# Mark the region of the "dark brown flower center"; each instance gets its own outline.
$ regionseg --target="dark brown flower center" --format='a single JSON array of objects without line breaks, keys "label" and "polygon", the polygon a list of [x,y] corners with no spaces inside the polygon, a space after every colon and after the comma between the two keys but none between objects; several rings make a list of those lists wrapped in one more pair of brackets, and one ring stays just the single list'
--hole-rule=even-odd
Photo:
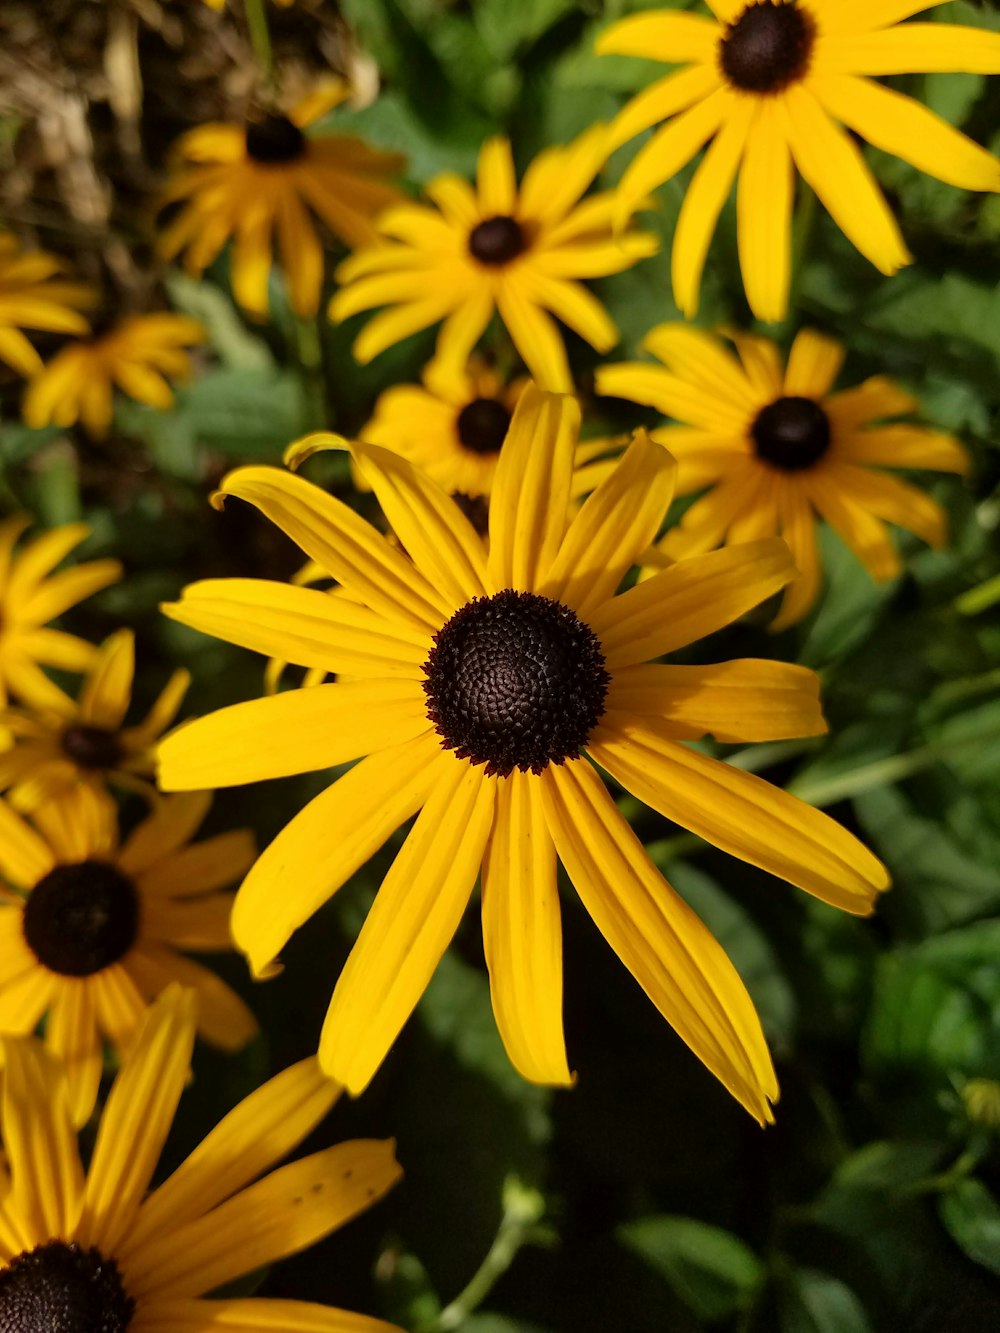
[{"label": "dark brown flower center", "polygon": [[510,216],[496,216],[479,223],[470,233],[468,245],[470,254],[481,263],[492,266],[500,266],[507,263],[519,255],[526,247],[524,232],[518,222]]},{"label": "dark brown flower center", "polygon": [[106,729],[81,724],[69,726],[63,733],[61,743],[65,754],[82,768],[100,770],[113,768],[122,760],[123,752],[117,733]]},{"label": "dark brown flower center", "polygon": [[26,941],[41,964],[49,970],[66,976],[81,977],[92,975],[118,961],[133,945],[139,929],[139,899],[133,883],[114,866],[97,860],[57,866],[41,879],[27,898],[23,914],[23,928]]},{"label": "dark brown flower center", "polygon": [[443,748],[454,750],[459,758],[486,765],[485,774],[506,777],[516,768],[540,774],[549,764],[576,757],[604,712],[609,679],[601,644],[594,631],[563,604],[536,594],[507,589],[488,597],[475,598],[460,609],[440,630],[424,667],[428,717],[436,726]]},{"label": "dark brown flower center", "polygon": [[452,492],[451,498],[468,520],[478,535],[485,538],[488,534],[489,510],[489,504],[487,498],[481,495],[472,495],[462,492]]},{"label": "dark brown flower center", "polygon": [[104,1257],[96,1248],[85,1249],[76,1244],[55,1240],[17,1255],[0,1271],[0,1333],[126,1333],[135,1312],[135,1301],[126,1294],[115,1260]]},{"label": "dark brown flower center", "polygon": [[815,27],[809,15],[798,7],[794,0],[756,0],[746,6],[737,19],[728,25],[720,44],[720,59],[723,73],[730,84],[740,90],[762,94],[775,94],[805,75],[815,39]]},{"label": "dark brown flower center", "polygon": [[301,157],[305,150],[307,141],[302,131],[290,120],[284,116],[269,114],[262,118],[248,123],[245,130],[247,154],[256,162],[267,164],[291,162]]},{"label": "dark brown flower center", "polygon": [[826,454],[831,442],[830,420],[817,402],[805,397],[790,396],[780,398],[763,408],[752,423],[751,434],[757,455],[763,461],[778,469],[786,471],[800,471],[810,468]]},{"label": "dark brown flower center", "polygon": [[476,398],[464,406],[458,414],[456,425],[457,434],[463,447],[478,454],[491,454],[499,451],[504,441],[510,424],[511,414],[500,401],[490,398]]}]

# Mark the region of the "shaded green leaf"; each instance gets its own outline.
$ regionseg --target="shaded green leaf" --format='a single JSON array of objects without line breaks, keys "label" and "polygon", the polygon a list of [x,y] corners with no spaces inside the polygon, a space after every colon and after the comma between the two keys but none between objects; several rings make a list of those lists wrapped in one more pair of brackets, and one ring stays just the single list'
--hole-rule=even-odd
[{"label": "shaded green leaf", "polygon": [[759,1260],[744,1242],[729,1232],[694,1219],[675,1216],[654,1216],[627,1223],[618,1228],[618,1236],[621,1242],[657,1270],[700,1318],[711,1321],[722,1319],[749,1308],[763,1280],[763,1270]]}]

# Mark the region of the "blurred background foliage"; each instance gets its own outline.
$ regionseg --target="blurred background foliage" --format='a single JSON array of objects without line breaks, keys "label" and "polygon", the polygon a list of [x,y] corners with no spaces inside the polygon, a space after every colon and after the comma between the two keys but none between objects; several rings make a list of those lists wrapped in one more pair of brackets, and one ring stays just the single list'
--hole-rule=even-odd
[{"label": "blurred background foliage", "polygon": [[[474,910],[369,1093],[334,1110],[322,1136],[395,1134],[407,1177],[387,1202],[329,1242],[263,1276],[261,1291],[367,1309],[417,1330],[460,1328],[471,1333],[680,1333],[703,1328],[769,1333],[983,1330],[1000,1327],[1000,475],[1000,265],[1000,197],[969,196],[871,152],[917,262],[894,279],[880,278],[819,210],[798,231],[797,311],[776,333],[786,344],[807,323],[846,343],[845,385],[884,372],[920,396],[926,421],[960,434],[975,455],[972,477],[932,483],[952,517],[951,549],[935,554],[904,538],[906,573],[881,587],[825,532],[826,593],[808,621],[776,637],[756,614],[698,645],[699,661],[754,655],[800,661],[820,671],[831,732],[827,739],[713,751],[782,783],[861,833],[890,866],[896,885],[871,921],[852,920],[705,846],[636,803],[623,803],[656,861],[727,947],[759,1006],[783,1083],[776,1128],[760,1131],[663,1025],[569,893],[564,902],[567,1037],[578,1087],[555,1095],[522,1082],[509,1066],[494,1027]],[[201,282],[158,268],[151,247],[154,202],[170,140],[196,122],[242,117],[260,87],[240,3],[221,16],[190,0],[10,0],[0,8],[0,211],[6,226],[64,256],[119,310],[168,303],[203,320],[210,340],[171,413],[120,400],[109,440],[19,424],[19,384],[0,381],[0,506],[31,510],[45,525],[85,516],[94,530],[84,554],[120,556],[127,578],[74,613],[70,627],[97,639],[124,623],[139,633],[139,704],[182,662],[196,675],[186,707],[196,714],[261,692],[261,661],[160,618],[157,603],[197,576],[288,576],[297,564],[291,544],[246,509],[210,510],[206,496],[226,468],[245,461],[279,462],[283,446],[310,427],[358,432],[383,387],[419,377],[434,335],[418,335],[359,369],[348,351],[360,321],[302,326],[274,280],[269,324],[251,327],[230,300],[226,255]],[[519,162],[605,118],[661,66],[591,54],[597,30],[643,4],[633,0],[306,0],[269,12],[281,86],[295,89],[332,66],[367,91],[335,121],[409,157],[406,183],[415,189],[445,168],[471,173],[484,135],[509,132]],[[313,1051],[330,989],[398,837],[287,948],[283,976],[253,988],[238,959],[218,963],[259,1014],[265,1036],[236,1062],[202,1050],[171,1148],[173,1160],[267,1072]],[[662,235],[662,256],[596,285],[622,331],[615,359],[633,357],[650,326],[675,317],[665,261],[686,176],[663,188],[644,222]],[[979,75],[896,79],[978,140],[1000,147],[998,91]],[[328,779],[320,775],[219,793],[212,819],[218,829],[251,822],[265,841]],[[750,323],[737,270],[732,202],[710,252],[699,324]],[[656,418],[592,396],[593,352],[577,340],[569,347],[592,433]],[[998,5],[958,0],[927,17],[1000,29]],[[309,464],[312,477],[351,497],[345,465],[329,455]],[[611,185],[639,146],[619,150],[603,178]]]}]

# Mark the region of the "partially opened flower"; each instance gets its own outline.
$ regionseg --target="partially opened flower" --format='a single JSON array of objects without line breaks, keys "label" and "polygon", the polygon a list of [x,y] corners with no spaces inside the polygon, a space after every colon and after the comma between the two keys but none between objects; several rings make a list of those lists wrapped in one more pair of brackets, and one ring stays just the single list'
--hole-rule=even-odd
[{"label": "partially opened flower", "polygon": [[447,494],[397,455],[363,444],[353,450],[407,556],[340,502],[296,476],[262,466],[239,469],[224,480],[220,495],[244,498],[273,520],[354,597],[334,598],[312,589],[254,580],[213,580],[192,585],[167,613],[192,627],[308,667],[320,665],[351,678],[235,705],[181,728],[160,745],[161,782],[166,789],[228,785],[324,768],[366,756],[304,809],[269,846],[240,888],[233,916],[234,940],[263,974],[294,931],[415,812],[420,812],[384,881],[335,990],[321,1039],[321,1064],[355,1094],[366,1086],[408,1017],[459,923],[482,866],[484,936],[494,1010],[509,1056],[523,1075],[542,1083],[570,1083],[562,1026],[562,970],[556,858],[561,859],[586,909],[665,1018],[753,1115],[766,1121],[778,1089],[759,1021],[739,977],[715,939],[663,879],[609,794],[592,759],[642,801],[713,842],[851,912],[868,913],[887,876],[878,861],[834,821],[769,784],[681,744],[709,732],[728,742],[819,734],[824,730],[814,673],[778,662],[738,661],[705,667],[653,665],[652,660],[718,629],[784,586],[795,573],[785,545],[776,539],[693,558],[616,596],[621,579],[658,533],[673,491],[673,460],[642,434],[570,521],[569,496],[579,412],[575,402],[528,388],[517,407],[491,492],[488,549]]},{"label": "partially opened flower", "polygon": [[92,561],[52,574],[56,566],[89,535],[89,528],[83,523],[65,524],[38,536],[18,549],[18,540],[31,523],[30,517],[19,515],[0,523],[0,706],[12,695],[35,706],[58,706],[65,695],[41,669],[39,664],[74,672],[89,670],[98,655],[94,645],[48,625],[77,603],[120,579],[122,571],[120,561],[109,559]]},{"label": "partially opened flower", "polygon": [[34,1040],[2,1038],[3,1063],[2,1135],[6,1158],[0,1255],[0,1329],[28,1333],[199,1333],[225,1329],[235,1333],[401,1333],[387,1323],[314,1304],[282,1299],[201,1297],[325,1237],[385,1195],[401,1176],[391,1141],[360,1140],[336,1145],[273,1170],[324,1117],[340,1091],[321,1075],[313,1058],[287,1068],[235,1106],[164,1182],[147,1194],[189,1073],[195,1022],[194,996],[175,986],[152,1007],[107,1100],[85,1175],[72,1125],[63,1070]]},{"label": "partially opened flower", "polygon": [[94,438],[104,438],[113,420],[113,395],[116,387],[136,401],[161,410],[168,410],[174,402],[171,381],[185,381],[193,371],[188,347],[204,341],[204,329],[195,319],[170,313],[129,316],[106,331],[64,346],[26,389],[22,413],[27,424],[36,429],[51,424],[66,428],[79,420]]},{"label": "partially opened flower", "polygon": [[21,330],[25,328],[56,333],[83,335],[88,332],[88,322],[81,312],[95,305],[96,293],[88,286],[64,278],[65,266],[57,257],[43,251],[23,251],[15,237],[0,231],[0,359],[22,375],[30,377],[42,370],[42,361],[37,351]]},{"label": "partially opened flower", "polygon": [[371,319],[354,343],[353,353],[362,364],[409,335],[444,320],[438,336],[435,369],[452,376],[461,374],[475,345],[496,310],[533,377],[546,388],[568,392],[572,384],[564,343],[554,315],[600,352],[608,351],[618,340],[618,330],[602,305],[579,281],[621,272],[657,250],[657,240],[649,234],[626,232],[616,239],[610,231],[615,195],[609,191],[581,199],[608,156],[606,126],[593,126],[569,146],[549,148],[532,160],[518,188],[509,141],[500,136],[486,141],[479,155],[477,189],[453,173],[436,177],[425,189],[430,204],[405,203],[378,218],[378,228],[387,241],[346,259],[336,272],[342,286],[330,303],[330,316],[337,321],[380,306],[391,307]]},{"label": "partially opened flower", "polygon": [[787,308],[791,256],[790,221],[796,168],[848,238],[883,273],[892,274],[911,259],[894,217],[851,134],[855,134],[953,186],[975,190],[1000,190],[1000,161],[915,100],[865,76],[942,71],[994,73],[1000,70],[1000,33],[950,25],[900,23],[911,15],[940,5],[944,0],[707,0],[714,17],[672,10],[645,12],[614,22],[598,39],[597,52],[650,58],[684,66],[639,93],[611,126],[614,146],[665,120],[627,169],[619,187],[619,217],[626,220],[648,192],[677,174],[708,141],[712,141],[684,196],[673,243],[672,268],[675,300],[686,317],[696,312],[701,276],[714,227],[737,174],[737,226],[740,262],[749,305],[758,319],[783,319]]},{"label": "partially opened flower", "polygon": [[155,800],[155,792],[147,778],[153,773],[155,744],[174,718],[190,682],[190,674],[182,668],[175,671],[143,720],[134,726],[124,725],[130,707],[134,672],[134,633],[120,629],[102,645],[82,685],[78,702],[60,692],[33,709],[13,708],[0,712],[0,723],[14,739],[13,747],[0,754],[0,791],[9,790],[9,799],[19,809],[29,811],[82,782],[102,788],[108,783],[137,791],[149,800]]},{"label": "partially opened flower", "polygon": [[206,123],[182,136],[175,147],[176,169],[163,201],[183,205],[162,234],[159,250],[169,260],[184,252],[185,268],[195,275],[202,273],[232,237],[232,279],[234,299],[252,316],[265,320],[269,310],[268,281],[275,252],[287,279],[290,304],[304,318],[317,313],[326,265],[317,219],[352,249],[373,243],[377,238],[371,219],[403,196],[390,182],[406,164],[403,155],[375,150],[354,135],[335,133],[305,134],[306,128],[349,95],[347,86],[339,82],[302,101],[289,115],[269,114],[242,124]]},{"label": "partially opened flower", "polygon": [[199,1032],[212,1044],[230,1052],[242,1048],[258,1029],[254,1018],[241,999],[213,973],[178,951],[223,952],[233,948],[228,927],[233,894],[218,891],[242,875],[255,858],[254,837],[245,829],[196,842],[191,841],[210,808],[211,794],[200,793],[167,799],[120,844],[115,807],[105,794],[83,786],[37,810],[29,822],[0,799],[0,878],[8,887],[0,895],[0,1032],[29,1033],[46,1014],[45,1043],[65,1062],[74,1118],[83,1124],[92,1109],[100,1078],[105,1040],[121,1053],[129,1048],[148,1004],[173,980],[194,988],[199,998]]},{"label": "partially opened flower", "polygon": [[824,518],[879,581],[898,573],[900,560],[885,524],[894,523],[939,548],[946,540],[947,524],[944,510],[925,492],[883,471],[886,467],[966,472],[969,458],[961,444],[950,436],[910,421],[890,420],[917,411],[918,402],[886,377],[873,377],[850,389],[832,392],[845,354],[840,344],[809,329],[798,333],[784,368],[777,345],[763,337],[732,333],[739,359],[715,336],[683,324],[670,322],[652,330],[643,343],[663,364],[629,363],[600,367],[596,378],[597,392],[649,405],[685,424],[656,431],[656,438],[679,460],[678,491],[683,495],[709,487],[658,545],[664,556],[676,558],[778,533],[790,546],[800,576],[789,586],[773,628],[780,629],[802,618],[815,603],[822,582],[815,535],[817,518]]}]

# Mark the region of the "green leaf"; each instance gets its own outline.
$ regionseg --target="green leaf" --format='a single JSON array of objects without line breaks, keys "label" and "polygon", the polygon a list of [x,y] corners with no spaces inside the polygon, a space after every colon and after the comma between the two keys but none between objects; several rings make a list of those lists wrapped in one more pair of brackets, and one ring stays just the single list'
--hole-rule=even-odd
[{"label": "green leaf", "polygon": [[782,1333],[871,1333],[871,1326],[860,1302],[848,1285],[833,1277],[813,1269],[800,1269],[793,1276],[787,1287],[783,1290],[781,1326]]},{"label": "green leaf", "polygon": [[699,1317],[711,1321],[725,1318],[750,1307],[763,1281],[763,1267],[754,1253],[737,1237],[722,1229],[691,1218],[664,1215],[648,1217],[621,1225],[616,1232],[620,1241],[658,1271]]},{"label": "green leaf", "polygon": [[197,319],[205,326],[210,343],[224,364],[231,369],[266,373],[274,369],[274,359],[265,341],[247,328],[232,301],[220,288],[206,281],[197,280],[177,270],[171,270],[166,277],[166,287],[172,302],[180,311]]},{"label": "green leaf", "polygon": [[499,62],[507,61],[520,49],[534,42],[563,16],[578,9],[575,0],[477,0],[473,8],[473,17],[476,29],[492,57]]},{"label": "green leaf", "polygon": [[943,1224],[951,1236],[969,1258],[1000,1276],[1000,1206],[994,1196],[978,1179],[965,1179],[960,1181],[938,1200],[938,1213]]},{"label": "green leaf", "polygon": [[222,369],[208,372],[194,383],[177,392],[178,409],[199,441],[238,460],[262,460],[279,464],[284,447],[306,430],[308,425],[300,382],[292,371],[275,369],[269,373],[246,369]]}]

